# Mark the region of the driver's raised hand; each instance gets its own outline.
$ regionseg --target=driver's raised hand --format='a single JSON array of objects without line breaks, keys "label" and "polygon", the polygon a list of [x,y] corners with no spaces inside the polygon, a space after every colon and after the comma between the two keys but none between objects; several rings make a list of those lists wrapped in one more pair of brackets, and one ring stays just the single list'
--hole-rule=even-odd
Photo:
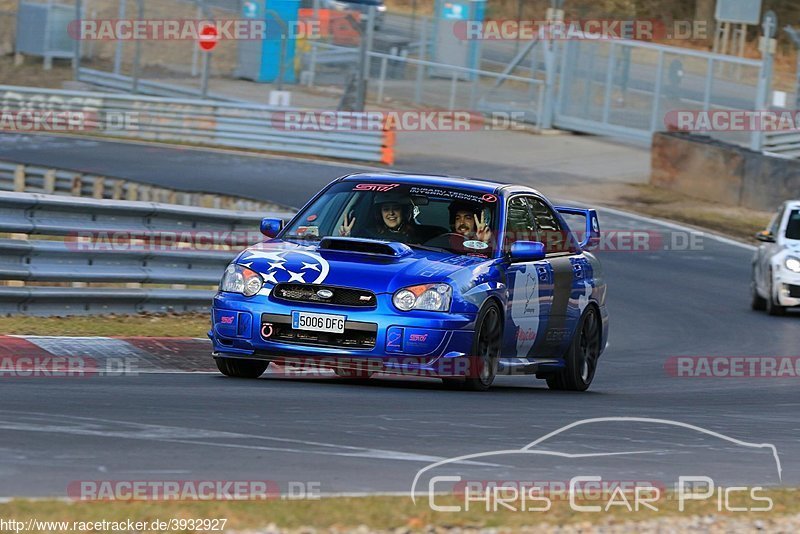
[{"label": "driver's raised hand", "polygon": [[340,228],[339,235],[345,237],[350,235],[356,219],[353,215],[350,219],[347,214],[344,215],[343,223]]},{"label": "driver's raised hand", "polygon": [[481,213],[480,220],[477,215],[474,215],[476,227],[476,237],[485,243],[489,243],[492,238],[492,233],[485,221],[485,213]]}]

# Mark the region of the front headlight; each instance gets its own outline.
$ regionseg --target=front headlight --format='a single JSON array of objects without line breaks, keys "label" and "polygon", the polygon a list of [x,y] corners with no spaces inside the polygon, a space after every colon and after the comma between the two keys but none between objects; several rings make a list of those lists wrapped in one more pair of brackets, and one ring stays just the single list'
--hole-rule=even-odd
[{"label": "front headlight", "polygon": [[800,273],[800,258],[793,256],[788,256],[785,260],[785,267],[789,270],[796,273]]},{"label": "front headlight", "polygon": [[245,296],[250,297],[258,293],[261,289],[263,285],[263,279],[258,273],[246,267],[232,263],[226,269],[219,284],[219,290],[225,292],[239,293]]},{"label": "front headlight", "polygon": [[413,309],[419,310],[436,311],[445,312],[449,311],[452,298],[452,289],[449,285],[441,283],[435,284],[426,284],[407,287],[399,290],[393,295],[393,303],[400,311],[409,311]]}]

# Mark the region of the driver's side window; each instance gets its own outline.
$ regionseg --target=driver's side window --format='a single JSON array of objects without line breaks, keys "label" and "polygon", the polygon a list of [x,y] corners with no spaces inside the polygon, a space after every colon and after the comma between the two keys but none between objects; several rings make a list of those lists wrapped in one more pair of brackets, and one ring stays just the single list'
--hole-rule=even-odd
[{"label": "driver's side window", "polygon": [[504,252],[509,253],[514,242],[536,240],[536,236],[535,223],[530,209],[528,197],[521,196],[517,196],[510,199],[508,203],[504,244]]}]

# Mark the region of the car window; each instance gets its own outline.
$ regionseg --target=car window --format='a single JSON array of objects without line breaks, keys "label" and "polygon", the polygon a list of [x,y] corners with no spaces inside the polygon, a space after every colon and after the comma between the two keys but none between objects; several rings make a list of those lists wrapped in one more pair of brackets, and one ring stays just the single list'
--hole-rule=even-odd
[{"label": "car window", "polygon": [[496,226],[497,196],[485,192],[419,184],[379,183],[345,181],[334,185],[307,207],[288,225],[281,237],[290,240],[300,239],[318,241],[325,237],[349,237],[385,240],[437,249],[452,253],[489,257],[493,255],[496,245]]},{"label": "car window", "polygon": [[514,242],[521,241],[527,241],[536,240],[536,231],[535,222],[529,204],[529,197],[521,196],[516,196],[509,201],[506,222],[506,233],[504,245],[504,251],[509,252]]},{"label": "car window", "polygon": [[536,228],[537,240],[545,244],[547,253],[558,252],[562,252],[566,250],[565,241],[565,236],[562,228],[554,212],[539,198],[530,197],[529,202],[534,219]]},{"label": "car window", "polygon": [[788,239],[796,240],[800,240],[800,210],[793,210],[789,216],[787,223],[787,226],[785,236]]}]

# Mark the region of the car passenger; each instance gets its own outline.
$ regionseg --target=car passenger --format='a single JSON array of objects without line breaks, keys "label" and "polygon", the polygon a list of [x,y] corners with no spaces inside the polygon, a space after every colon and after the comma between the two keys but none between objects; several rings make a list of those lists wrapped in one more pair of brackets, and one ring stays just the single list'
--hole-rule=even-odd
[{"label": "car passenger", "polygon": [[420,243],[420,232],[414,219],[413,204],[407,195],[391,194],[376,195],[373,201],[372,212],[373,222],[371,228],[365,227],[355,228],[356,218],[345,215],[339,231],[340,236],[350,236],[401,242],[406,243]]},{"label": "car passenger", "polygon": [[472,203],[456,201],[449,205],[450,219],[450,225],[453,232],[464,236],[465,240],[479,240],[488,244],[492,239],[492,233],[484,214],[480,207]]}]

